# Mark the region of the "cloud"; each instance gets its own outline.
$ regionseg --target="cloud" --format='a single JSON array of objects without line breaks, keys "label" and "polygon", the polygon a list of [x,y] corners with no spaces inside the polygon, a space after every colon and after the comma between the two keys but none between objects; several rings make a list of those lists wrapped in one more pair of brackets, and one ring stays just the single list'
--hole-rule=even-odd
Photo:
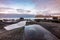
[{"label": "cloud", "polygon": [[[49,14],[48,15],[55,13],[58,14],[56,13],[60,13],[60,0],[33,0],[34,5],[35,3],[35,9],[37,10],[41,10],[39,11],[43,13],[41,14],[47,14],[45,15]],[[42,10],[43,10],[43,11],[42,12]]]},{"label": "cloud", "polygon": [[47,9],[52,10],[50,9],[56,10],[54,9],[59,10],[60,10],[60,0],[33,0],[33,1],[36,5],[36,7],[34,8],[39,9]]},{"label": "cloud", "polygon": [[47,14],[49,12],[56,12],[54,11],[59,12],[60,12],[60,0],[0,0],[0,7],[7,7],[16,8],[29,9],[41,10],[42,12],[42,9],[44,13],[46,10]]}]

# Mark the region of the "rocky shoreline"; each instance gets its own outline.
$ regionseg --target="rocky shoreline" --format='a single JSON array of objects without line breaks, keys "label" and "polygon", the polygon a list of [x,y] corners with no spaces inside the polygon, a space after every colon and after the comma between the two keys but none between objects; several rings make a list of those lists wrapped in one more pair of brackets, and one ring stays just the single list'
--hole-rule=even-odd
[{"label": "rocky shoreline", "polygon": [[[1,26],[3,27],[1,28],[0,29],[0,40],[23,40],[24,28],[20,28],[9,31],[7,31],[4,29],[2,28],[8,24],[6,24],[2,25],[4,24],[0,25]],[[38,22],[30,21],[32,22],[27,22],[26,25],[38,24],[42,26],[49,31],[54,35],[60,40],[60,31],[59,33],[60,29],[60,24],[59,26],[60,23],[56,23],[48,22]]]}]

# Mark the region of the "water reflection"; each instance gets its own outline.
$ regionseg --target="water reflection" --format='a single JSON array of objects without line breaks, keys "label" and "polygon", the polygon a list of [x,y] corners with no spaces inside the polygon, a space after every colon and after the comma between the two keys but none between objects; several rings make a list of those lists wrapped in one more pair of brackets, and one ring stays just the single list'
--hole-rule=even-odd
[{"label": "water reflection", "polygon": [[25,31],[24,29],[25,35],[25,40],[58,40],[57,37],[56,37],[51,33],[47,30],[41,26],[36,24],[32,25],[25,26]]}]

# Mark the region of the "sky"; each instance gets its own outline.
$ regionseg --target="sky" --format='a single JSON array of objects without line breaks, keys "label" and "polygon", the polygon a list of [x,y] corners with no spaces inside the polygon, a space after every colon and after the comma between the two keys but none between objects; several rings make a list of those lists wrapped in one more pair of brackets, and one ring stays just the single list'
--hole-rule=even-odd
[{"label": "sky", "polygon": [[36,6],[35,5],[31,0],[0,0],[0,3],[1,7],[9,7],[19,9],[26,9],[27,10],[32,9]]},{"label": "sky", "polygon": [[34,0],[35,5],[36,4],[35,8],[43,11],[51,11],[52,13],[55,12],[60,12],[60,0]]},{"label": "sky", "polygon": [[0,7],[8,7],[17,9],[21,9],[32,10],[36,10],[40,11],[44,13],[50,13],[48,12],[53,13],[60,13],[60,0],[0,0]]}]

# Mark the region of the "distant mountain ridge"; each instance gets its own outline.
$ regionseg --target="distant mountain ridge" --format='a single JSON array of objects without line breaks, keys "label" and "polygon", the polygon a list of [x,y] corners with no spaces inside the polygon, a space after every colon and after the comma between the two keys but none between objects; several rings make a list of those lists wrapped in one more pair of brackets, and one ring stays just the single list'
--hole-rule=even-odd
[{"label": "distant mountain ridge", "polygon": [[54,13],[51,15],[60,15],[60,13]]}]

